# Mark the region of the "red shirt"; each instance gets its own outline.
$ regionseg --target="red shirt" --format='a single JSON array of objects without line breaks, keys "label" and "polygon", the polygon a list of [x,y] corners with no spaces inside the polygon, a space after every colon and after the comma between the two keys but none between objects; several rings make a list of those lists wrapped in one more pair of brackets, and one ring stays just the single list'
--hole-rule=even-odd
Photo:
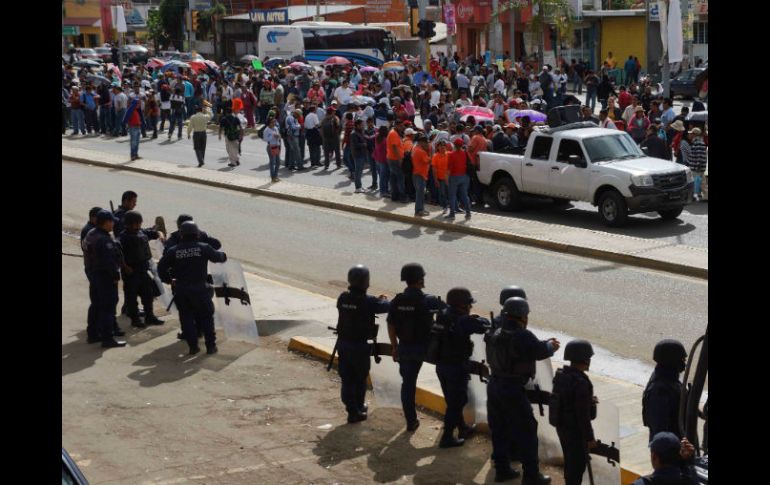
[{"label": "red shirt", "polygon": [[455,150],[448,154],[448,162],[449,174],[452,176],[467,175],[466,164],[467,153],[464,150]]},{"label": "red shirt", "polygon": [[127,123],[128,125],[133,127],[137,127],[141,126],[141,120],[139,115],[139,111],[138,109],[134,109]]},{"label": "red shirt", "polygon": [[633,96],[629,93],[626,91],[620,93],[618,101],[619,102],[619,106],[621,110],[625,110],[626,107],[632,104],[633,100]]}]

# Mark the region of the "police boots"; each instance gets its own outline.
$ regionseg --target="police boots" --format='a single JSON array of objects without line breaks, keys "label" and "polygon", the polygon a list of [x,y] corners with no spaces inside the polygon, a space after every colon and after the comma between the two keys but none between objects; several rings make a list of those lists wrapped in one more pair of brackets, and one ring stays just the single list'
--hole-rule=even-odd
[{"label": "police boots", "polygon": [[147,327],[147,326],[138,315],[131,315],[130,317],[131,321],[131,325],[134,327],[143,329]]},{"label": "police boots", "polygon": [[551,485],[551,477],[538,472],[538,474],[534,476],[525,476],[522,480],[522,485]]},{"label": "police boots", "polygon": [[497,469],[495,475],[495,482],[500,483],[498,482],[503,482],[515,479],[520,476],[520,472],[519,472],[512,468],[505,469]]},{"label": "police boots", "polygon": [[349,413],[348,415],[347,422],[350,423],[355,423],[363,421],[367,419],[367,414],[362,412],[359,412],[355,413]]},{"label": "police boots", "polygon": [[163,325],[164,321],[158,318],[151,312],[149,312],[146,317],[145,320],[145,324],[148,325]]},{"label": "police boots", "polygon": [[453,433],[452,435],[452,430],[445,430],[444,434],[441,439],[439,443],[439,448],[449,448],[463,446],[465,440],[461,438],[454,438]]}]

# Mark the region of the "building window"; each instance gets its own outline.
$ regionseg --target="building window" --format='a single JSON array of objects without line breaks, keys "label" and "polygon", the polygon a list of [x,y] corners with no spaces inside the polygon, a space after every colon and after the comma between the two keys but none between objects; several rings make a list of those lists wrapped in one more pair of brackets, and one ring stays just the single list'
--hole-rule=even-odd
[{"label": "building window", "polygon": [[88,34],[88,37],[89,47],[95,47],[99,46],[98,41],[98,35],[96,34]]},{"label": "building window", "polygon": [[693,22],[693,44],[708,44],[708,22]]}]

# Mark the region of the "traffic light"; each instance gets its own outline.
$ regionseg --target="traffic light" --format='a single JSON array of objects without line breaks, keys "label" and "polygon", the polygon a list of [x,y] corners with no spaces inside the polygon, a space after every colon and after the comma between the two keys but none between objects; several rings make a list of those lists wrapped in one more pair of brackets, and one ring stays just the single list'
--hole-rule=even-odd
[{"label": "traffic light", "polygon": [[435,32],[436,22],[427,20],[420,20],[418,24],[419,31],[418,32],[418,37],[425,39],[429,39],[435,36],[436,34]]},{"label": "traffic light", "polygon": [[197,10],[193,10],[191,14],[192,14],[192,30],[193,32],[197,32],[199,23],[199,11]]}]

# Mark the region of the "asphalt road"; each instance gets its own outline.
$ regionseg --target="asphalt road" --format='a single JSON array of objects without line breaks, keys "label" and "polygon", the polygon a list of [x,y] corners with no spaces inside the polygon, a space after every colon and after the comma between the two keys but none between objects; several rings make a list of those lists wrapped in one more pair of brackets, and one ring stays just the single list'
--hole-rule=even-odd
[{"label": "asphalt road", "polygon": [[[595,207],[588,203],[576,202],[566,208],[555,207],[549,200],[531,200],[526,209],[515,213],[503,212],[490,208],[483,211],[505,216],[626,235],[640,238],[666,241],[672,244],[680,244],[704,248],[708,248],[708,203],[695,203],[687,206],[678,220],[663,221],[656,212],[630,216],[628,225],[622,228],[608,228],[602,224]],[[204,169],[236,172],[243,175],[257,175],[268,178],[268,160],[265,143],[254,134],[247,135],[242,145],[241,165],[234,168],[228,167],[224,141],[219,141],[216,135],[209,131]],[[141,140],[139,152],[142,157],[176,164],[193,166],[197,165],[192,146],[192,140],[188,140],[183,129],[183,138],[179,141],[175,135],[170,142],[165,134],[154,140],[149,137]],[[353,183],[347,178],[345,169],[336,169],[333,162],[329,171],[315,168],[293,173],[282,167],[279,174],[282,179],[295,183],[339,189],[353,187]],[[63,145],[71,145],[110,153],[123,154],[129,159],[129,137],[112,138],[88,136],[71,137],[66,135],[62,140]],[[370,186],[371,180],[368,169],[364,173],[364,186]]]},{"label": "asphalt road", "polygon": [[117,201],[124,190],[130,189],[139,193],[138,208],[149,222],[157,215],[163,215],[170,227],[181,212],[192,213],[203,229],[222,240],[229,255],[244,262],[247,270],[335,298],[344,287],[347,269],[358,262],[368,265],[372,272],[372,292],[394,294],[403,289],[398,277],[401,265],[419,260],[427,270],[427,292],[443,295],[453,286],[462,285],[471,289],[478,302],[474,310],[483,315],[499,310],[497,300],[500,287],[516,283],[526,288],[532,307],[531,322],[535,326],[589,339],[619,355],[649,362],[654,344],[661,338],[678,338],[688,347],[703,331],[708,320],[707,281],[618,265],[470,236],[293,203],[152,177],[62,162],[62,227],[79,228],[91,206]]}]

